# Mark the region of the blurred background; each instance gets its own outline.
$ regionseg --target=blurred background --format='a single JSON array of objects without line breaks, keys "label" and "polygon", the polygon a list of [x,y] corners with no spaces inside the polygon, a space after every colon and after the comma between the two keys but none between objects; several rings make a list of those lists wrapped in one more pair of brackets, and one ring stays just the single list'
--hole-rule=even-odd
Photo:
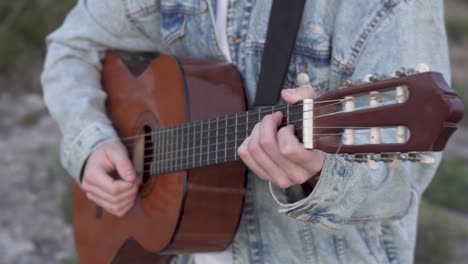
[{"label": "blurred background", "polygon": [[[57,126],[49,116],[42,100],[39,78],[45,52],[44,41],[45,35],[59,25],[68,11],[74,4],[76,0],[0,0],[0,203],[0,263],[77,263],[74,248],[70,217],[70,180],[60,166],[58,154],[58,145],[60,134]],[[468,118],[465,118],[463,125],[452,138],[445,152],[445,158],[434,180],[425,194],[420,213],[416,258],[416,263],[468,263]],[[452,67],[452,85],[458,92],[468,111],[468,0],[446,0],[446,23],[450,44],[450,51]]]}]

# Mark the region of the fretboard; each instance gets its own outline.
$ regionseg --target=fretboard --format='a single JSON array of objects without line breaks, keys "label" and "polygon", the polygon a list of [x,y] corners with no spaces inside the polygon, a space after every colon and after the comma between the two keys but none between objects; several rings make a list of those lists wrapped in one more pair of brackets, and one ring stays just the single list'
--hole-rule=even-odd
[{"label": "fretboard", "polygon": [[255,125],[266,115],[279,111],[283,112],[283,121],[281,126],[292,124],[296,130],[296,134],[300,134],[298,130],[302,127],[303,109],[302,103],[298,105],[282,105],[271,107],[262,107],[246,112],[221,116],[216,118],[188,123],[181,125],[153,130],[151,134],[151,148],[152,152],[150,164],[146,164],[151,175],[155,175],[184,170],[211,165],[219,164],[239,160],[237,149],[250,134]]}]

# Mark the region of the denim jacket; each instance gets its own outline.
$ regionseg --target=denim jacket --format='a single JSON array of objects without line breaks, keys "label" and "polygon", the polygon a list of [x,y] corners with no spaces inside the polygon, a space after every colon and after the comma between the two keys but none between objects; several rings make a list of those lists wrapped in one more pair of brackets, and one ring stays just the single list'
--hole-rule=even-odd
[{"label": "denim jacket", "polygon": [[[272,186],[249,173],[244,211],[238,231],[230,248],[236,264],[245,263],[412,263],[414,255],[418,206],[422,193],[431,180],[438,164],[404,163],[400,168],[390,169],[382,163],[377,170],[369,170],[365,164],[351,163],[337,155],[327,154],[320,178],[311,194],[294,198],[285,190]],[[135,51],[157,51],[171,55],[220,61],[225,60],[218,46],[214,25],[215,9],[210,0],[80,0],[67,17],[63,25],[47,37],[48,51],[42,79],[45,101],[51,113],[58,122],[63,134],[61,157],[64,167],[77,179],[90,152],[103,141],[118,138],[105,112],[106,95],[100,87],[101,60],[108,49]],[[347,79],[359,80],[369,73],[390,74],[402,67],[413,67],[419,63],[427,63],[434,71],[441,71],[449,81],[449,68],[442,0],[308,0],[306,6],[286,80],[286,87],[295,87],[297,74],[306,73],[318,95],[338,88]],[[271,0],[229,0],[226,29],[232,62],[242,74],[248,101],[252,102],[256,92],[256,86],[267,29]],[[180,256],[178,262],[189,260],[190,256]],[[441,153],[432,153],[436,160],[440,160]]]}]

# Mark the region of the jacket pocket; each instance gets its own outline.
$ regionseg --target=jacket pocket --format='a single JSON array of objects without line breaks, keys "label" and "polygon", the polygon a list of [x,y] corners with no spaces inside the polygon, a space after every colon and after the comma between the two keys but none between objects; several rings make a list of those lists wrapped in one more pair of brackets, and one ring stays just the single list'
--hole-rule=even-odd
[{"label": "jacket pocket", "polygon": [[[328,36],[313,36],[306,34],[299,34],[296,39],[296,43],[291,56],[290,61],[284,83],[284,87],[293,88],[300,85],[297,79],[300,74],[303,73],[307,74],[310,80],[310,85],[313,86],[318,95],[322,94],[328,90],[328,85],[330,58],[330,47],[328,39]],[[264,42],[252,42],[246,41],[246,70],[250,72],[255,76],[258,76],[260,72],[262,58],[265,46]]]},{"label": "jacket pocket", "polygon": [[128,18],[134,23],[136,27],[148,37],[156,42],[161,44],[166,47],[176,40],[184,36],[186,31],[187,17],[199,15],[208,9],[207,2],[204,0],[123,0],[127,9]]}]

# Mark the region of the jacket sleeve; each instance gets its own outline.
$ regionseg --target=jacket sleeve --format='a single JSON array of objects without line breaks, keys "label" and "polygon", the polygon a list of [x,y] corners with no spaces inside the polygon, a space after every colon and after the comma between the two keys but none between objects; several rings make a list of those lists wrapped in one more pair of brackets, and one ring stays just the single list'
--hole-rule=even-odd
[{"label": "jacket sleeve", "polygon": [[62,26],[47,37],[47,55],[41,79],[46,104],[51,114],[58,122],[63,135],[61,146],[61,160],[65,168],[75,179],[79,180],[83,165],[88,156],[98,144],[118,137],[105,113],[105,105],[106,95],[102,90],[100,81],[101,61],[107,49],[118,49],[146,51],[156,51],[154,44],[132,25],[128,20],[123,1],[107,0],[80,0],[66,18]]},{"label": "jacket sleeve", "polygon": [[[411,0],[405,1],[392,0],[388,1],[379,1],[380,5],[366,4],[369,9],[366,15],[354,20],[349,18],[357,16],[348,13],[342,17],[337,14],[333,39],[332,71],[338,72],[342,80],[348,78],[359,80],[369,73],[390,74],[403,67],[414,67],[420,63],[427,63],[432,70],[442,72],[446,80],[450,81],[447,43],[443,15],[443,1],[435,0]],[[275,199],[280,204],[280,212],[296,219],[311,223],[328,230],[337,230],[348,224],[401,218],[406,215],[410,209],[416,207],[422,194],[434,175],[442,153],[428,153],[437,161],[433,164],[427,164],[404,162],[400,168],[392,169],[380,162],[378,170],[369,170],[366,164],[350,163],[338,155],[327,154],[321,175],[314,189],[310,195],[298,201],[292,202],[286,191],[270,184],[270,189]],[[393,136],[389,133],[382,136]],[[346,8],[346,3],[340,8]],[[348,22],[357,20],[361,22]]]}]

